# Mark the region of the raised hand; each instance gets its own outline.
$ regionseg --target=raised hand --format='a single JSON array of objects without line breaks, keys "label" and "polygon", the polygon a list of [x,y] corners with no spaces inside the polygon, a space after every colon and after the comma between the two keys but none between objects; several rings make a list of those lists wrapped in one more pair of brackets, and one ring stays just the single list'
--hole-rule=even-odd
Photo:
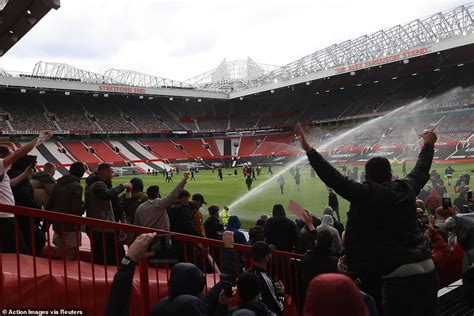
[{"label": "raised hand", "polygon": [[304,150],[307,152],[312,149],[308,142],[304,133],[303,127],[302,127],[300,123],[298,123],[295,128],[295,133],[297,137],[298,138],[302,148]]}]

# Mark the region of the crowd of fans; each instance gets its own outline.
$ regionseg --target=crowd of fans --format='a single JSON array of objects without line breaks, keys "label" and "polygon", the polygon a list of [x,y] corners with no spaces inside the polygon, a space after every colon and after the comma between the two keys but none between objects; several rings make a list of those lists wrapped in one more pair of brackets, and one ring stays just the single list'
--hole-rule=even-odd
[{"label": "crowd of fans", "polygon": [[[252,315],[283,315],[285,308],[285,297],[289,292],[282,283],[288,280],[273,280],[270,268],[280,258],[271,256],[274,250],[303,254],[300,277],[301,309],[305,315],[342,315],[350,310],[353,315],[398,315],[405,313],[416,315],[435,315],[437,307],[437,290],[461,278],[466,250],[458,241],[455,218],[461,213],[474,213],[469,173],[463,172],[458,179],[453,179],[454,167],[445,169],[446,186],[441,175],[430,170],[437,136],[432,130],[422,134],[424,146],[414,168],[409,174],[404,166],[404,179],[393,180],[389,160],[379,157],[370,159],[363,170],[366,182],[358,183],[358,172],[354,179],[341,174],[310,146],[300,125],[297,135],[314,171],[328,187],[328,204],[320,218],[306,211],[295,221],[288,218],[282,205],[274,205],[271,217],[263,214],[246,236],[241,229],[241,220],[226,207],[220,214],[218,205],[209,205],[206,221],[201,211],[207,202],[201,193],[192,194],[185,189],[190,174],[186,171],[173,190],[165,197],[161,196],[159,187],[155,185],[145,188],[141,178],[132,178],[130,182],[112,186],[113,167],[105,162],[99,165],[96,172],[87,177],[85,191],[80,184],[87,168],[79,161],[70,166],[69,173],[56,181],[53,177],[56,170],[54,164],[46,164],[43,171],[33,173],[34,158],[27,153],[52,136],[44,132],[36,139],[13,152],[8,147],[0,146],[0,203],[42,209],[114,222],[120,222],[204,238],[223,240],[225,249],[213,259],[221,264],[221,280],[207,294],[203,295],[205,263],[209,253],[204,245],[197,243],[189,244],[175,240],[176,262],[171,271],[169,296],[154,308],[152,315],[239,315],[244,310]],[[122,265],[115,278],[105,315],[127,315],[134,265],[152,255],[147,249],[155,234],[117,236],[115,230],[89,227],[87,233],[91,241],[94,264]],[[28,217],[18,216],[19,232],[15,233],[13,213],[0,213],[1,252],[16,252],[16,242],[22,254],[41,253],[46,241],[48,227],[39,218],[31,222]],[[60,251],[60,256],[68,260],[77,260],[83,236],[77,233],[75,225],[58,221],[51,223],[54,234],[52,242]],[[244,272],[241,254],[233,249],[235,244],[251,245],[252,267]],[[335,193],[351,202],[346,231],[340,219],[339,203]],[[236,286],[240,303],[235,307],[231,307],[228,282]],[[452,203],[446,199],[448,187],[459,195]]]}]

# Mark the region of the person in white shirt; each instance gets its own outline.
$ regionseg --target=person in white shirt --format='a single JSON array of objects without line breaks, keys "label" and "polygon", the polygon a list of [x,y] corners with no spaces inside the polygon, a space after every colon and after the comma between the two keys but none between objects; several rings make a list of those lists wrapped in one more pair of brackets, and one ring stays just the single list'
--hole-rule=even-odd
[{"label": "person in white shirt", "polygon": [[[35,147],[43,143],[53,135],[52,132],[47,131],[42,133],[36,138],[29,143],[13,151],[7,146],[0,146],[0,204],[10,206],[14,206],[15,202],[11,187],[14,187],[23,180],[31,175],[31,168],[29,168],[24,172],[14,179],[10,179],[7,172],[12,163],[26,155]],[[16,237],[15,230],[15,218],[14,214],[6,212],[0,212],[0,252],[5,253],[13,253],[17,252],[16,241],[17,237],[19,241],[19,247],[18,251],[21,253],[30,253],[30,251],[25,244],[21,234]]]}]

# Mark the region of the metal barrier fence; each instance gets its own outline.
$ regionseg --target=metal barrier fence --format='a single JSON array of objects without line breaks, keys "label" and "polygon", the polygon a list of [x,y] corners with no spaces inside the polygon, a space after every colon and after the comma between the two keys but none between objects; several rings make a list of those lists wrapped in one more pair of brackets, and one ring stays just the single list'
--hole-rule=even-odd
[{"label": "metal barrier fence", "polygon": [[[156,232],[158,236],[172,235],[175,242],[175,250],[167,252],[155,260],[142,260],[135,272],[130,304],[130,315],[149,316],[151,307],[167,296],[170,271],[173,264],[178,261],[192,262],[206,274],[205,291],[219,281],[223,246],[222,241],[203,238],[136,226],[23,207],[0,205],[0,212],[13,213],[16,217],[9,219],[1,218],[0,255],[0,309],[9,308],[58,308],[83,309],[87,311],[87,315],[103,315],[105,307],[114,276],[125,252],[124,244],[129,243],[136,236],[143,233]],[[275,280],[280,280],[284,283],[286,291],[286,315],[297,315],[300,304],[300,271],[301,255],[274,250],[272,264],[269,272]],[[250,246],[235,244],[234,248],[240,253],[240,267],[236,274],[251,267]],[[82,240],[81,245],[72,253],[65,248],[65,242],[76,242]],[[12,228],[10,236],[5,236],[5,224],[7,220]],[[18,238],[20,232],[24,239]],[[64,236],[59,240],[56,235]]]}]

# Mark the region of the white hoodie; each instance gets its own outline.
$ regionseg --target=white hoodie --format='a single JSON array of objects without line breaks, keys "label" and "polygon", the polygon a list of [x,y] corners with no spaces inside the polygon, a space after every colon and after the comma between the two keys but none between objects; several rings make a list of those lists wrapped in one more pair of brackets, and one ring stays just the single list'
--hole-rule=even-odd
[{"label": "white hoodie", "polygon": [[318,233],[324,230],[326,230],[330,232],[333,237],[333,244],[337,251],[342,251],[341,240],[339,234],[339,232],[333,227],[334,221],[331,215],[323,215],[322,219],[322,223],[316,229]]}]

